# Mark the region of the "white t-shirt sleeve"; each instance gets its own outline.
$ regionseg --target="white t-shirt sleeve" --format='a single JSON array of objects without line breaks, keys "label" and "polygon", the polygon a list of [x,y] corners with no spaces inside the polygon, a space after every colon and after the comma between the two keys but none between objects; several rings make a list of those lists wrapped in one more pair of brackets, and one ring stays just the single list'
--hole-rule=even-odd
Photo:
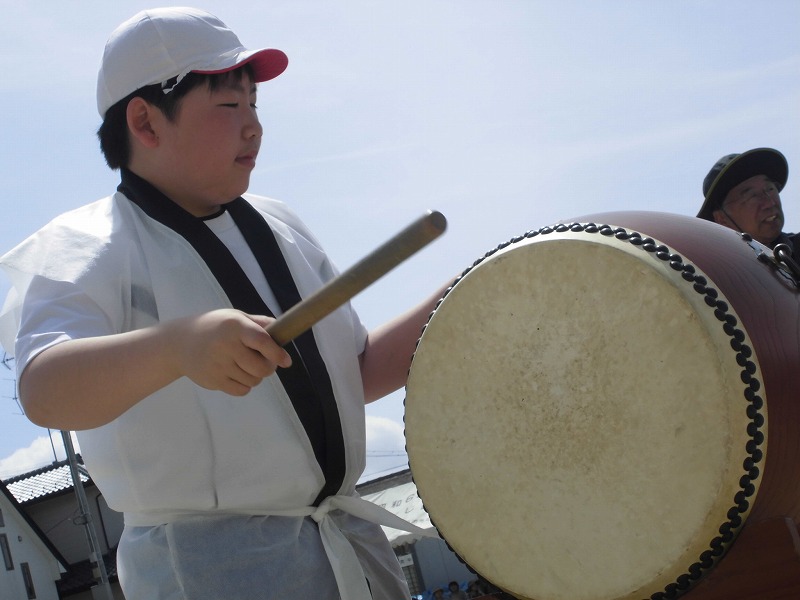
[{"label": "white t-shirt sleeve", "polygon": [[34,357],[43,351],[57,344],[68,340],[105,335],[116,333],[106,314],[77,286],[71,282],[55,281],[41,277],[34,277],[27,291],[22,310],[20,327],[15,344],[15,361],[18,381],[25,368]]}]

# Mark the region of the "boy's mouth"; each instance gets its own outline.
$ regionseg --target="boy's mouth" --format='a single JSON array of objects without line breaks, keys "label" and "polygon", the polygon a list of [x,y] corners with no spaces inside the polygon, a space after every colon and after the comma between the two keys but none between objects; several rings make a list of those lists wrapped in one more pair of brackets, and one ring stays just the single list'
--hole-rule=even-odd
[{"label": "boy's mouth", "polygon": [[239,164],[245,166],[251,167],[251,168],[255,166],[258,152],[254,151],[237,156],[235,161]]}]

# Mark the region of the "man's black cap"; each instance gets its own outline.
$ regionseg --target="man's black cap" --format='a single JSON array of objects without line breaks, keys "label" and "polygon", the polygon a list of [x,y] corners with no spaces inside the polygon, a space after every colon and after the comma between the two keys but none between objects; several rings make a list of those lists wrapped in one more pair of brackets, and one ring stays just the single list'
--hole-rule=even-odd
[{"label": "man's black cap", "polygon": [[739,154],[731,154],[724,156],[716,162],[703,181],[704,203],[696,216],[713,222],[713,211],[719,208],[730,190],[737,185],[749,178],[758,175],[765,175],[775,182],[779,191],[783,189],[788,178],[788,164],[783,154],[773,148],[758,148]]}]

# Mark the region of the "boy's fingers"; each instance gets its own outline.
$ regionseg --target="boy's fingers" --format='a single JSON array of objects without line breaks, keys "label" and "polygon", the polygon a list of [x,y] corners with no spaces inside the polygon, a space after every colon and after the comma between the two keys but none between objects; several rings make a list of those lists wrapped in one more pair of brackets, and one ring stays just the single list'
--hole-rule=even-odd
[{"label": "boy's fingers", "polygon": [[255,315],[247,314],[246,316],[264,329],[269,325],[276,319],[262,315]]},{"label": "boy's fingers", "polygon": [[290,367],[292,362],[290,355],[267,334],[265,330],[275,319],[267,316],[246,314],[248,318],[259,326],[264,335],[259,334],[251,343],[244,342],[249,347],[255,350],[279,366],[285,368]]}]

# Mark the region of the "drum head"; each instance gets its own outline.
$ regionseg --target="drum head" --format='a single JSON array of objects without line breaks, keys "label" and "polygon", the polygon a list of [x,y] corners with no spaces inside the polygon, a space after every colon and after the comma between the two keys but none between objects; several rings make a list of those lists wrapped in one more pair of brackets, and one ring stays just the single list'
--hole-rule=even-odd
[{"label": "drum head", "polygon": [[[478,262],[461,277],[433,313],[419,341],[407,383],[405,406],[406,440],[412,474],[424,504],[441,536],[470,567],[512,595],[531,600],[605,600],[649,598],[707,568],[710,542],[719,538],[722,525],[729,541],[742,521],[729,516],[746,516],[747,502],[737,510],[734,498],[746,484],[751,496],[758,481],[739,481],[747,472],[748,416],[740,367],[723,319],[695,284],[703,275],[680,261],[678,266],[630,241],[603,234],[567,231],[518,240]],[[714,292],[718,308],[726,299]],[[725,318],[736,319],[729,307]]]}]

